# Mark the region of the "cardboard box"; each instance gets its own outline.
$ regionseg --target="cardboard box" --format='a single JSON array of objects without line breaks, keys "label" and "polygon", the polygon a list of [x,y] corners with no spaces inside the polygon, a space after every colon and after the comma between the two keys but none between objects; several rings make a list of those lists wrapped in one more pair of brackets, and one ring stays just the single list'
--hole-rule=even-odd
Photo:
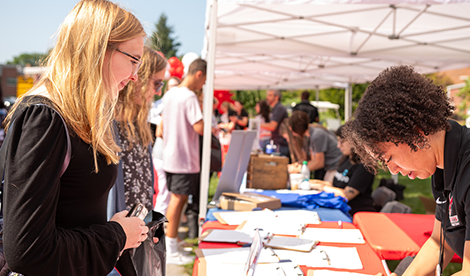
[{"label": "cardboard box", "polygon": [[281,203],[280,199],[270,197],[254,193],[246,192],[242,194],[236,193],[222,193],[222,195],[219,199],[219,208],[226,210],[246,211],[250,211],[256,208],[267,208],[272,210],[281,208]]},{"label": "cardboard box", "polygon": [[289,161],[288,157],[280,156],[274,156],[263,154],[258,155],[252,154],[248,165],[247,174],[247,188],[261,189],[268,190],[286,189],[288,180],[288,173],[287,166]]}]

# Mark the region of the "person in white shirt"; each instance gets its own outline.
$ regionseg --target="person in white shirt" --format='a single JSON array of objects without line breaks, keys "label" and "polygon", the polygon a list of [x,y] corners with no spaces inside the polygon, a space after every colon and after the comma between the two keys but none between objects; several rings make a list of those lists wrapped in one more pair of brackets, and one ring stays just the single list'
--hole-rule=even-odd
[{"label": "person in white shirt", "polygon": [[163,107],[161,129],[163,140],[163,166],[166,176],[168,190],[172,192],[166,215],[169,221],[166,232],[167,256],[167,263],[180,264],[185,264],[190,263],[194,260],[184,255],[178,251],[178,244],[177,237],[181,213],[189,195],[195,193],[195,189],[199,186],[200,176],[199,135],[203,135],[203,118],[201,109],[195,91],[202,89],[206,79],[206,62],[201,59],[197,59],[189,66],[188,74],[183,80],[180,85],[171,89],[163,96]]}]

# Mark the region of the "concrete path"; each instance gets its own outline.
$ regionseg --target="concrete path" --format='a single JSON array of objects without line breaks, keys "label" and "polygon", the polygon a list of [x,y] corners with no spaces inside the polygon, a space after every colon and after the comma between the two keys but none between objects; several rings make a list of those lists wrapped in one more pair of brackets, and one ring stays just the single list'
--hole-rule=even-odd
[{"label": "concrete path", "polygon": [[169,276],[190,276],[189,274],[185,273],[184,268],[184,266],[177,265],[173,264],[167,264],[166,267],[166,275]]}]

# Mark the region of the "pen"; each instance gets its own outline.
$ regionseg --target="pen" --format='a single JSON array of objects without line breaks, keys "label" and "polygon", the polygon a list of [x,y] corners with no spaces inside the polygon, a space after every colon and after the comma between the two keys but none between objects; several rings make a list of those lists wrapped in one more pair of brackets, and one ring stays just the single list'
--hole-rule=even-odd
[{"label": "pen", "polygon": [[338,224],[339,228],[342,229],[342,221],[340,220],[339,219]]}]

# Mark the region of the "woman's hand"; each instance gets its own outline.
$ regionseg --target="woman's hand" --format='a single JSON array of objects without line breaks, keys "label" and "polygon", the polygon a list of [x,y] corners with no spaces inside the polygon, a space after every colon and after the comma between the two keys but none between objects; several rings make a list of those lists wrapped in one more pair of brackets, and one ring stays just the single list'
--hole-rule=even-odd
[{"label": "woman's hand", "polygon": [[137,217],[126,217],[129,211],[123,211],[115,214],[109,221],[114,221],[120,224],[124,231],[126,235],[126,243],[124,249],[134,248],[139,247],[142,242],[146,240],[147,234],[149,230],[144,221]]},{"label": "woman's hand", "polygon": [[301,169],[301,164],[297,163],[292,163],[294,164],[288,164],[287,167],[289,173],[291,174],[296,173],[300,173]]}]

